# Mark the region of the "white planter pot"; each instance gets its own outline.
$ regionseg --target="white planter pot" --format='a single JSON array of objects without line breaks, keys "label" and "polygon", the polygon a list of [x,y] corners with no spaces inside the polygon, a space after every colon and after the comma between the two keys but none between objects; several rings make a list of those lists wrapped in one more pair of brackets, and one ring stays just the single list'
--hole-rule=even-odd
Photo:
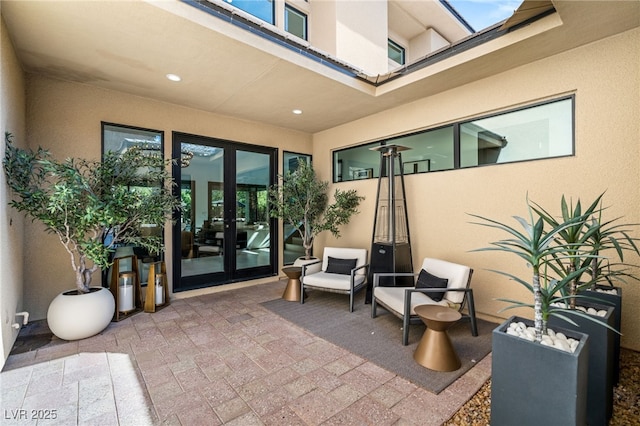
[{"label": "white planter pot", "polygon": [[91,287],[91,292],[84,294],[77,294],[75,290],[65,291],[54,298],[49,307],[47,315],[47,320],[50,330],[59,338],[65,340],[77,340],[87,338],[99,333],[107,327],[112,320],[115,310],[115,299],[108,289],[101,287]]}]

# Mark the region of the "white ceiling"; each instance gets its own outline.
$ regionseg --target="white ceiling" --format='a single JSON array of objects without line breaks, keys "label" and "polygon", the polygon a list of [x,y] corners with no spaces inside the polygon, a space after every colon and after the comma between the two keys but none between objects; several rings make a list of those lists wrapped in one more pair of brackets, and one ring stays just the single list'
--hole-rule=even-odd
[{"label": "white ceiling", "polygon": [[[347,75],[241,29],[180,1],[25,1],[1,0],[0,9],[20,61],[27,72],[88,84],[225,115],[313,133],[458,86],[640,25],[640,1],[554,1],[558,13],[459,55],[453,56],[377,87]],[[167,73],[178,73],[184,80],[174,84],[164,77]],[[290,113],[295,107],[305,111],[299,116]]]}]

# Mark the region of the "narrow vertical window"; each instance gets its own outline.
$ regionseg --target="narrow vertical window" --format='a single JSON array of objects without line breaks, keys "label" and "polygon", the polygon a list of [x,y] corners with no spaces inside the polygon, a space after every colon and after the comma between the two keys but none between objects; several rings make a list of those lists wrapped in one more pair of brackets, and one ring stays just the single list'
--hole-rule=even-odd
[{"label": "narrow vertical window", "polygon": [[393,41],[389,39],[388,42],[388,58],[401,65],[405,65],[405,49],[401,46]]},{"label": "narrow vertical window", "polygon": [[285,5],[285,30],[290,33],[299,37],[307,41],[307,15],[299,11],[288,5]]}]

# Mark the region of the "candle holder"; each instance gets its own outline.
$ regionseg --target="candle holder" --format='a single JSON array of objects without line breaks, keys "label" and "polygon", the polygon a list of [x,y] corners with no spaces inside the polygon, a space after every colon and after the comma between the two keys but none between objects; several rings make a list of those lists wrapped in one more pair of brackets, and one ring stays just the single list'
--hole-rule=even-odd
[{"label": "candle holder", "polygon": [[122,313],[126,314],[132,312],[135,308],[135,296],[134,298],[135,287],[134,283],[136,279],[136,273],[131,271],[127,271],[125,272],[120,272],[119,286],[118,289],[118,310]]},{"label": "candle holder", "polygon": [[110,289],[115,300],[116,307],[112,321],[120,321],[142,310],[142,297],[137,259],[135,255],[131,255],[115,258],[110,273]]},{"label": "candle holder", "polygon": [[166,266],[163,260],[150,264],[144,306],[144,311],[153,313],[169,305],[170,303],[168,285],[166,271]]}]

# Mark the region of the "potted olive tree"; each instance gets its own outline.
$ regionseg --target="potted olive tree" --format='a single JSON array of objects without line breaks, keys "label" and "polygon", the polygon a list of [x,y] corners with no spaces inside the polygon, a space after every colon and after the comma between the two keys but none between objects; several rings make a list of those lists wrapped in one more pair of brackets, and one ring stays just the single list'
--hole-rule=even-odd
[{"label": "potted olive tree", "polygon": [[[103,330],[110,323],[115,308],[114,300],[109,290],[99,286],[92,286],[93,273],[111,266],[111,254],[119,244],[145,248],[151,253],[158,253],[163,250],[163,237],[141,234],[140,228],[142,224],[163,227],[179,204],[171,192],[171,182],[168,161],[156,156],[146,156],[138,149],[132,148],[123,153],[107,153],[101,161],[69,158],[63,161],[55,160],[48,151],[40,147],[35,151],[22,149],[13,145],[11,135],[7,132],[5,157],[3,163],[8,185],[16,196],[8,204],[32,219],[40,221],[48,232],[56,235],[69,256],[70,264],[75,276],[75,289],[61,293],[55,300],[61,297],[79,310],[74,315],[69,307],[62,307],[63,316],[70,320],[58,326],[49,321],[50,329],[60,338],[71,340],[88,337]],[[47,317],[51,317],[52,302]],[[90,304],[95,300],[97,307]]]},{"label": "potted olive tree", "polygon": [[319,180],[311,166],[302,160],[296,170],[279,176],[281,183],[270,188],[268,197],[271,217],[281,219],[294,228],[301,238],[305,252],[305,259],[311,259],[311,252],[314,239],[320,232],[329,231],[336,237],[340,236],[340,226],[347,224],[352,216],[358,212],[357,208],[364,197],[358,196],[355,190],[341,191],[337,188],[334,194],[334,200],[330,205],[327,193],[328,182]]}]

